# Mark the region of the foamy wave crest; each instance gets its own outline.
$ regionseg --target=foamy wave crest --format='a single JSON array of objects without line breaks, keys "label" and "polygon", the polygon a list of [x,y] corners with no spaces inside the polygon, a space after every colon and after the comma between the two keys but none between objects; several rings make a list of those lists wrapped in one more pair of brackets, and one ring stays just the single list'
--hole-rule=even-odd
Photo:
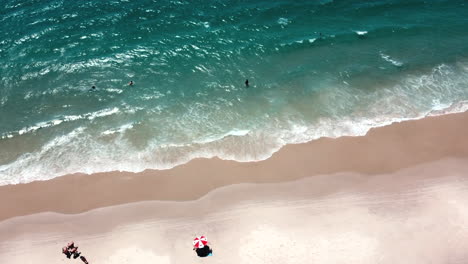
[{"label": "foamy wave crest", "polygon": [[11,138],[17,135],[21,135],[39,130],[40,129],[52,127],[59,125],[65,122],[75,121],[82,119],[94,120],[96,118],[103,117],[115,114],[119,112],[119,109],[116,107],[113,108],[105,109],[95,112],[93,112],[81,115],[68,115],[61,118],[56,119],[44,122],[40,122],[32,126],[26,127],[16,131],[9,132],[2,134],[1,139]]},{"label": "foamy wave crest", "polygon": [[193,141],[196,143],[200,144],[204,144],[221,140],[227,137],[231,136],[238,137],[245,136],[251,131],[247,130],[233,130],[231,131],[221,135],[213,136],[209,136],[199,140]]},{"label": "foamy wave crest", "polygon": [[291,42],[284,43],[280,43],[280,46],[283,47],[291,46],[296,45],[309,43],[309,44],[313,43],[318,39],[316,38],[308,38],[310,39],[305,39],[295,40]]},{"label": "foamy wave crest", "polygon": [[55,119],[57,120],[54,120],[46,122],[42,122],[30,127],[24,128],[19,130],[18,133],[20,135],[37,130],[43,128],[54,126],[61,124],[61,123],[65,121],[63,120]]},{"label": "foamy wave crest", "polygon": [[468,101],[462,101],[456,103],[450,104],[436,105],[434,108],[428,115],[433,116],[438,116],[453,113],[459,113],[468,111]]},{"label": "foamy wave crest", "polygon": [[285,26],[289,24],[290,23],[289,19],[281,17],[281,19],[280,17],[277,21],[277,23],[283,26]]},{"label": "foamy wave crest", "polygon": [[393,65],[399,67],[403,66],[403,62],[401,62],[390,57],[390,56],[383,53],[380,53],[381,58],[388,62],[389,62]]},{"label": "foamy wave crest", "polygon": [[369,31],[354,31],[357,35],[362,36],[366,35],[368,32]]},{"label": "foamy wave crest", "polygon": [[[9,164],[3,165],[0,166],[0,184],[4,185],[7,184],[15,184],[29,182],[36,180],[41,180],[53,178],[53,175],[58,176],[55,172],[62,170],[68,173],[68,165],[70,165],[71,160],[67,159],[63,160],[59,157],[62,155],[66,155],[67,148],[56,148],[59,146],[72,145],[71,143],[83,135],[84,127],[80,127],[65,135],[56,137],[43,146],[40,151],[33,153],[26,153],[22,155],[15,161]],[[48,174],[47,170],[51,170],[51,176],[43,177]],[[53,158],[62,162],[52,162]],[[13,177],[10,175],[16,175]],[[77,168],[76,165],[73,167]]]},{"label": "foamy wave crest", "polygon": [[110,129],[105,131],[100,134],[104,135],[110,135],[118,133],[122,133],[128,130],[133,128],[134,124],[132,123],[128,124],[126,124],[119,127],[115,129]]}]

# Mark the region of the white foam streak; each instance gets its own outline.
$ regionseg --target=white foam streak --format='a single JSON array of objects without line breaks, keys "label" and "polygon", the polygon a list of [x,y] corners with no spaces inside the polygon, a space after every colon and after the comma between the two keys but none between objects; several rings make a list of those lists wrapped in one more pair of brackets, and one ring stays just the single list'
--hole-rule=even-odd
[{"label": "white foam streak", "polygon": [[448,105],[449,104],[444,104],[434,105],[433,110],[428,113],[429,116],[437,116],[444,115],[452,113],[459,113],[468,111],[468,101],[462,101],[457,103],[456,103]]},{"label": "white foam streak", "polygon": [[246,136],[251,131],[249,130],[235,130],[237,129],[233,130],[221,135],[215,135],[206,137],[202,139],[196,140],[195,139],[194,143],[201,144],[206,144],[211,142],[215,142],[231,136],[236,137]]},{"label": "white foam streak", "polygon": [[61,124],[64,120],[63,120],[55,119],[57,120],[53,120],[46,122],[40,122],[33,126],[21,129],[18,132],[19,135],[22,135],[29,132],[35,131],[42,128],[45,128]]},{"label": "white foam streak", "polygon": [[[70,143],[75,140],[81,135],[85,129],[82,126],[65,135],[59,136],[50,141],[42,147],[40,151],[33,153],[26,153],[22,155],[14,162],[0,166],[0,185],[23,183],[38,180],[49,179],[57,176],[56,171],[70,172],[67,168],[71,160],[62,160],[61,157],[66,155],[66,149],[58,151],[57,146],[71,145]],[[60,161],[59,163],[55,162],[51,163],[52,160]],[[46,178],[42,178],[47,174],[51,175]],[[9,177],[9,175],[15,175],[15,177]],[[74,169],[77,169],[76,164]]]},{"label": "white foam streak", "polygon": [[90,120],[92,120],[96,118],[101,117],[112,115],[119,112],[119,109],[116,107],[115,107],[111,109],[106,109],[96,112],[88,114],[87,117]]},{"label": "white foam streak", "polygon": [[102,117],[109,116],[120,112],[118,107],[113,108],[105,109],[95,112],[93,112],[81,115],[68,115],[61,118],[48,121],[44,122],[40,122],[32,126],[23,128],[17,131],[9,132],[2,134],[1,139],[11,138],[17,135],[24,135],[24,134],[36,131],[40,129],[52,127],[62,124],[64,122],[69,122],[84,119],[93,120],[97,118]]},{"label": "white foam streak", "polygon": [[281,17],[281,19],[280,17],[277,21],[277,23],[283,26],[285,26],[291,22],[286,18]]},{"label": "white foam streak", "polygon": [[110,135],[118,133],[122,133],[130,129],[132,129],[134,124],[133,123],[129,123],[121,126],[115,129],[110,129],[105,131],[100,134],[105,135]]},{"label": "white foam streak", "polygon": [[404,64],[403,63],[390,57],[390,56],[383,53],[380,53],[381,58],[388,62],[389,62],[395,66],[400,67]]}]

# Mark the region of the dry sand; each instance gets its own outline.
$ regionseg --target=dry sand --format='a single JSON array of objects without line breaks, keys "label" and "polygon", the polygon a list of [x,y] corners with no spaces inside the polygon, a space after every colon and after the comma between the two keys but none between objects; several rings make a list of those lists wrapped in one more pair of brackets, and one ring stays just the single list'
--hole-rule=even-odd
[{"label": "dry sand", "polygon": [[[121,264],[126,263],[292,263],[413,263],[467,263],[468,256],[468,179],[464,174],[468,169],[468,164],[465,159],[446,159],[392,173],[372,176],[350,173],[316,176],[292,182],[269,184],[242,184],[224,187],[213,192],[196,201],[176,202],[145,202],[98,209],[78,215],[68,215],[49,213],[13,218],[0,223],[0,264],[19,263],[82,263],[77,260],[68,260],[59,251],[68,240],[74,240],[91,263]],[[197,257],[191,249],[191,239],[200,234],[206,235],[213,244],[214,256],[203,259]]]},{"label": "dry sand", "polygon": [[[248,163],[202,159],[165,171],[146,171],[140,174],[122,173],[107,173],[92,175],[69,175],[49,181],[0,187],[0,263],[82,263],[78,260],[68,260],[59,251],[68,240],[74,239],[91,263],[413,263],[468,263],[468,146],[468,112],[428,118],[400,123],[372,130],[365,137],[348,137],[336,139],[322,139],[304,144],[286,146],[267,161]],[[193,236],[205,234],[213,244],[214,256],[205,259],[197,258],[190,248]]]}]

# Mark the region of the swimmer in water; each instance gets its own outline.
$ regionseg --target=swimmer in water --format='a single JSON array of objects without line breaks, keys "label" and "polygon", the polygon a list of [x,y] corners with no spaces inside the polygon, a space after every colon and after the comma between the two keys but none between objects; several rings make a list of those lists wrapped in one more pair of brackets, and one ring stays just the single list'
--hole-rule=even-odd
[{"label": "swimmer in water", "polygon": [[134,84],[133,80],[132,82],[131,80],[128,84],[129,86],[133,86]]},{"label": "swimmer in water", "polygon": [[246,87],[249,87],[249,83],[248,79],[246,79],[245,84]]}]

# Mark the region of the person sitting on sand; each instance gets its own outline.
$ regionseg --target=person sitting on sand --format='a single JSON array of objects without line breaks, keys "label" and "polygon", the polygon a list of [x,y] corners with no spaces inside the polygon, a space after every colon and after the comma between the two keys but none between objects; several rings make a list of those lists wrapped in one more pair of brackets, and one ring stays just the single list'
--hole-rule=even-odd
[{"label": "person sitting on sand", "polygon": [[205,245],[201,248],[195,248],[194,246],[193,250],[195,250],[197,255],[200,257],[203,257],[212,256],[212,254],[213,250],[207,245]]},{"label": "person sitting on sand", "polygon": [[81,254],[81,252],[75,252],[73,256],[74,259],[78,258]]},{"label": "person sitting on sand", "polygon": [[67,249],[68,247],[69,252],[74,253],[76,250],[77,252],[78,247],[76,246],[75,245],[73,241],[71,241],[71,242],[67,244]]},{"label": "person sitting on sand", "polygon": [[87,260],[84,256],[80,256],[82,252],[78,252],[78,247],[76,246],[75,245],[73,241],[71,241],[71,242],[67,244],[68,245],[62,248],[62,253],[66,255],[69,260],[73,254],[73,258],[76,259],[79,257],[85,264],[89,264]]},{"label": "person sitting on sand", "polygon": [[73,255],[74,260],[75,259],[79,257],[81,253],[82,252],[78,252],[78,246],[75,246],[74,242],[72,240],[71,242],[67,244],[67,249],[70,255]]},{"label": "person sitting on sand", "polygon": [[66,246],[62,248],[62,253],[65,254],[68,259],[70,259],[72,254],[70,253],[67,246]]},{"label": "person sitting on sand", "polygon": [[196,252],[199,257],[203,257],[212,256],[212,249],[208,246],[204,246],[203,248],[199,248],[195,249]]}]

